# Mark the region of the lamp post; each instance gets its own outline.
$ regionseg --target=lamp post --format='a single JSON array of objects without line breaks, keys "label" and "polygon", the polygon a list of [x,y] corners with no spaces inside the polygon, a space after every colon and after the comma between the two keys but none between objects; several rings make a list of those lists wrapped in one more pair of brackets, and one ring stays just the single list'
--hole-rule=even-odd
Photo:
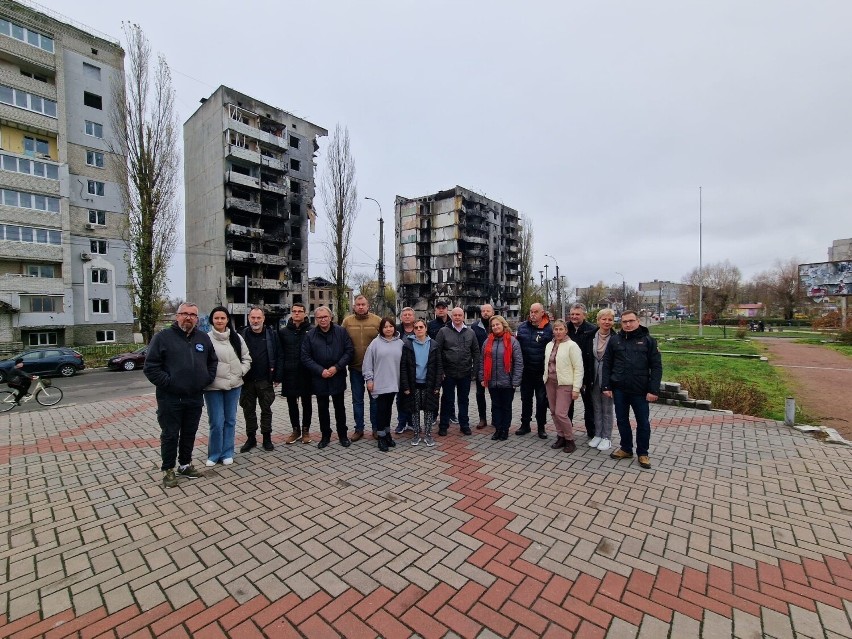
[{"label": "lamp post", "polygon": [[550,298],[549,277],[548,270],[550,265],[546,264],[544,266],[544,280],[545,292],[546,306],[549,312],[550,306]]},{"label": "lamp post", "polygon": [[625,279],[623,274],[619,272],[614,272],[618,275],[622,277],[622,306],[621,311],[623,315],[626,305],[626,286]]},{"label": "lamp post", "polygon": [[702,228],[703,224],[702,217],[702,187],[699,187],[699,329],[698,333],[699,337],[703,337],[703,249]]},{"label": "lamp post", "polygon": [[559,272],[559,264],[555,257],[546,254],[545,257],[553,259],[556,265],[556,270],[555,283],[557,295],[557,305],[560,309],[560,319],[565,319],[565,313],[564,302],[562,293],[562,289]]},{"label": "lamp post", "polygon": [[376,203],[379,209],[380,213],[379,221],[380,225],[379,250],[378,271],[378,288],[376,306],[380,316],[386,315],[385,309],[386,305],[385,300],[385,275],[383,253],[384,255],[383,236],[383,216],[380,203],[376,199],[369,197],[365,197],[364,200],[370,200]]}]

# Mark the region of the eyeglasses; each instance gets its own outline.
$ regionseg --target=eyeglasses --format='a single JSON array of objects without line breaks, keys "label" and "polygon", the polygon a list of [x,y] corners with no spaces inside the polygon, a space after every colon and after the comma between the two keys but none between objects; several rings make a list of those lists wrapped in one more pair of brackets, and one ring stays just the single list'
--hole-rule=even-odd
[{"label": "eyeglasses", "polygon": [[179,316],[183,316],[191,318],[198,318],[198,314],[192,313],[180,312],[176,314]]}]

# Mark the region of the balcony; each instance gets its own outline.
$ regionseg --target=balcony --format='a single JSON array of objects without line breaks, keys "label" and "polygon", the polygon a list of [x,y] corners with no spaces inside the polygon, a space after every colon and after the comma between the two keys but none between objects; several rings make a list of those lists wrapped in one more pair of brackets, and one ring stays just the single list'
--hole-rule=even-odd
[{"label": "balcony", "polygon": [[233,171],[226,171],[226,181],[229,183],[257,189],[261,188],[260,179],[246,175]]},{"label": "balcony", "polygon": [[233,261],[244,262],[254,264],[264,264],[286,266],[287,262],[286,256],[273,255],[257,252],[242,251],[229,248],[226,252],[226,260]]},{"label": "balcony", "polygon": [[227,144],[226,157],[229,160],[237,159],[254,164],[261,164],[261,153],[233,144]]},{"label": "balcony", "polygon": [[249,310],[249,305],[242,303],[230,303],[227,305],[230,314],[235,315],[245,315]]},{"label": "balcony", "polygon": [[260,203],[254,202],[240,198],[232,197],[227,197],[225,200],[225,204],[226,208],[238,210],[254,214],[261,214],[261,207]]},{"label": "balcony", "polygon": [[264,166],[274,170],[275,170],[287,173],[288,168],[284,161],[272,157],[266,156],[261,154],[261,159],[260,163]]},{"label": "balcony", "polygon": [[282,196],[284,196],[287,194],[287,190],[285,186],[277,183],[263,181],[261,185],[262,190],[272,192]]},{"label": "balcony", "polygon": [[279,149],[286,150],[287,144],[285,137],[279,137],[252,126],[243,123],[237,120],[230,118],[226,118],[225,123],[226,131],[230,130],[237,133],[241,133],[245,135]]},{"label": "balcony", "polygon": [[467,242],[477,244],[488,245],[488,237],[481,237],[469,234],[466,229],[463,229],[461,235],[461,239]]}]

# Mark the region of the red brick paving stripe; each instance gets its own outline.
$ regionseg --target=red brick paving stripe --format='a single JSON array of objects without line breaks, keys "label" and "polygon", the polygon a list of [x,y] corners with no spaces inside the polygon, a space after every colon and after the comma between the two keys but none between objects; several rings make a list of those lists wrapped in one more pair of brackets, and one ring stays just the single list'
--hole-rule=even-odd
[{"label": "red brick paving stripe", "polygon": [[[39,622],[33,624],[19,630],[13,634],[9,635],[12,639],[30,639],[34,637],[40,636],[58,623],[64,623],[74,619],[74,614],[72,609],[68,609]],[[37,614],[36,619],[39,619]]]},{"label": "red brick paving stripe", "polygon": [[119,636],[126,636],[135,632],[141,629],[149,626],[157,620],[172,612],[172,607],[168,602],[164,602],[153,608],[129,620],[115,628],[116,632]]},{"label": "red brick paving stripe", "polygon": [[783,587],[783,581],[782,574],[779,568],[763,562],[758,562],[758,579],[760,583],[767,583],[779,587]]},{"label": "red brick paving stripe", "polygon": [[456,594],[456,589],[443,582],[442,582],[437,585],[415,604],[416,606],[428,614],[433,615],[443,606]]},{"label": "red brick paving stripe", "polygon": [[517,622],[539,634],[543,633],[549,622],[549,620],[536,613],[528,608],[520,606],[515,602],[510,600],[505,603],[501,609],[500,612],[510,619]]},{"label": "red brick paving stripe", "polygon": [[502,579],[497,579],[479,599],[479,601],[495,610],[499,610],[512,594],[515,589],[515,584]]},{"label": "red brick paving stripe", "polygon": [[384,605],[384,609],[388,611],[393,616],[398,618],[402,616],[404,612],[415,606],[418,601],[424,597],[427,592],[415,584],[410,584],[390,601]]},{"label": "red brick paving stripe", "polygon": [[[729,619],[733,618],[732,606],[725,604],[708,596],[704,595],[685,589],[681,594],[682,599],[697,605],[705,609],[710,610]],[[713,588],[711,586],[707,588]]]},{"label": "red brick paving stripe", "polygon": [[569,595],[563,603],[563,607],[583,619],[586,619],[603,628],[607,628],[612,620],[612,614],[607,611],[599,609],[586,602]]},{"label": "red brick paving stripe", "polygon": [[414,606],[405,612],[400,618],[402,621],[420,635],[426,639],[439,639],[446,635],[448,628],[438,620],[427,614]]},{"label": "red brick paving stripe", "polygon": [[469,615],[471,617],[500,636],[509,636],[516,624],[513,620],[477,602],[470,610]]},{"label": "red brick paving stripe", "polygon": [[654,575],[637,569],[632,570],[626,589],[642,597],[647,598],[653,587],[655,579]]},{"label": "red brick paving stripe", "polygon": [[574,639],[603,639],[606,635],[606,631],[598,626],[595,625],[588,621],[583,621],[579,629],[574,635]]},{"label": "red brick paving stripe", "polygon": [[340,635],[336,630],[318,615],[314,614],[309,617],[299,625],[299,630],[303,635],[312,639],[339,639]]},{"label": "red brick paving stripe", "polygon": [[687,588],[695,592],[702,594],[706,593],[707,581],[707,574],[689,567],[685,567],[682,576],[682,587]]},{"label": "red brick paving stripe", "polygon": [[460,589],[457,595],[450,599],[449,604],[458,610],[463,613],[467,613],[470,609],[483,595],[487,589],[479,583],[473,581],[469,581]]},{"label": "red brick paving stripe", "polygon": [[542,635],[541,639],[572,639],[574,636],[574,634],[565,630],[565,629],[560,627],[555,624],[551,624],[548,628],[544,635]]},{"label": "red brick paving stripe", "polygon": [[517,571],[494,560],[485,566],[484,570],[491,574],[517,585],[521,583],[526,576],[522,573]]},{"label": "red brick paving stripe", "polygon": [[157,639],[190,639],[190,636],[186,630],[183,626],[179,626],[169,630],[164,633],[157,636]]},{"label": "red brick paving stripe", "polygon": [[[672,619],[672,610],[638,595],[632,592],[626,592],[622,598],[622,602],[627,605],[649,614],[666,623],[671,623]],[[684,591],[687,593],[691,593],[691,591]]]},{"label": "red brick paving stripe", "polygon": [[214,622],[200,629],[192,634],[193,639],[228,639],[228,635],[224,632],[218,624]]},{"label": "red brick paving stripe", "polygon": [[292,609],[286,614],[286,618],[295,625],[299,626],[306,620],[317,612],[331,601],[331,596],[324,591],[319,591]]},{"label": "red brick paving stripe", "polygon": [[733,578],[734,584],[741,585],[754,590],[758,590],[758,575],[756,569],[736,564],[733,566]]},{"label": "red brick paving stripe", "polygon": [[525,607],[531,607],[535,600],[539,597],[546,584],[528,576],[524,580],[514,591],[511,597],[512,600]]},{"label": "red brick paving stripe", "polygon": [[220,601],[193,617],[186,621],[186,625],[191,634],[207,626],[232,610],[239,605],[231,596]]},{"label": "red brick paving stripe", "polygon": [[571,589],[570,594],[574,597],[588,604],[592,601],[602,581],[585,573],[579,576]]},{"label": "red brick paving stripe", "polygon": [[409,637],[411,634],[411,630],[395,619],[384,610],[380,610],[366,619],[366,623],[377,631],[380,636],[389,638],[404,637]]},{"label": "red brick paving stripe", "polygon": [[498,537],[525,549],[531,545],[531,540],[520,535],[508,529],[504,529],[497,533]]},{"label": "red brick paving stripe", "polygon": [[327,621],[338,627],[333,622],[352,608],[363,599],[363,595],[355,589],[350,588],[337,597],[327,605],[322,608],[318,613]]},{"label": "red brick paving stripe", "polygon": [[384,586],[381,586],[375,590],[364,598],[352,608],[352,612],[360,618],[366,620],[380,609],[396,595]]},{"label": "red brick paving stripe", "polygon": [[451,606],[445,605],[433,616],[451,630],[465,639],[473,639],[482,631],[482,626],[466,615],[460,612]]},{"label": "red brick paving stripe", "polygon": [[331,625],[342,635],[348,639],[376,639],[377,633],[354,615],[350,612],[346,612],[335,620]]},{"label": "red brick paving stripe", "polygon": [[225,615],[219,621],[220,625],[227,631],[253,616],[256,613],[261,611],[270,604],[269,600],[263,595],[258,595],[250,600],[238,606],[236,609]]},{"label": "red brick paving stripe", "polygon": [[567,579],[559,575],[554,575],[546,585],[541,595],[545,599],[557,605],[561,605],[573,585],[574,582]]},{"label": "red brick paving stripe", "polygon": [[482,568],[494,558],[500,550],[499,548],[488,544],[484,544],[467,558],[468,562],[480,568]]},{"label": "red brick paving stripe", "polygon": [[595,598],[593,603],[597,608],[607,611],[617,618],[624,620],[633,625],[638,626],[642,623],[643,616],[642,612],[599,593]]},{"label": "red brick paving stripe", "polygon": [[268,625],[263,628],[264,634],[271,639],[292,639],[300,634],[294,626],[284,617],[280,617]]},{"label": "red brick paving stripe", "polygon": [[542,582],[546,582],[551,577],[552,573],[541,568],[523,559],[519,559],[510,565],[514,569],[525,574],[527,578],[531,577]]},{"label": "red brick paving stripe", "polygon": [[824,592],[809,585],[804,585],[794,582],[790,582],[786,584],[786,589],[791,592],[802,595],[807,598],[819,601],[829,606],[840,609],[844,608],[842,600],[837,594],[837,590],[835,589],[835,594]]},{"label": "red brick paving stripe", "polygon": [[503,564],[509,566],[523,554],[525,548],[514,544],[510,543],[503,547],[494,558],[498,562]]},{"label": "red brick paving stripe", "polygon": [[254,620],[260,628],[264,628],[272,623],[276,620],[285,616],[288,612],[302,601],[296,594],[291,592],[271,604],[265,609],[259,612],[255,615]]},{"label": "red brick paving stripe", "polygon": [[733,608],[753,615],[757,617],[761,616],[760,606],[753,602],[742,597],[711,587],[708,588],[707,596],[714,600],[730,605]]},{"label": "red brick paving stripe", "polygon": [[681,574],[677,573],[666,568],[661,567],[658,571],[655,582],[654,587],[662,591],[670,594],[676,596],[679,591],[682,578]]},{"label": "red brick paving stripe", "polygon": [[510,521],[501,517],[497,517],[486,511],[481,511],[485,517],[491,515],[492,519],[481,529],[496,535],[502,530],[503,530]]},{"label": "red brick paving stripe", "polygon": [[699,606],[689,602],[688,600],[673,595],[666,591],[654,589],[650,595],[651,600],[700,622],[703,618],[703,609]]},{"label": "red brick paving stripe", "polygon": [[821,580],[825,582],[829,582],[833,581],[829,570],[824,562],[820,562],[809,558],[804,558],[802,561],[802,565],[806,573],[809,577]]},{"label": "red brick paving stripe", "polygon": [[3,619],[4,625],[0,626],[0,638],[5,638],[18,631],[18,630],[26,628],[39,622],[41,617],[39,613],[35,612],[7,624],[7,616],[3,614]]},{"label": "red brick paving stripe", "polygon": [[850,583],[850,587],[849,589],[816,579],[811,579],[811,584],[814,589],[828,594],[838,596],[848,601],[852,601],[852,583]]},{"label": "red brick paving stripe", "polygon": [[72,634],[76,635],[78,631],[101,619],[105,618],[107,614],[106,608],[101,606],[55,628],[49,631],[44,635],[46,639],[60,639],[68,636]]},{"label": "red brick paving stripe", "polygon": [[[146,627],[136,631],[130,635],[126,635],[126,639],[155,639],[155,635],[152,634],[150,628]],[[121,637],[125,637],[123,634]]]},{"label": "red brick paving stripe", "polygon": [[812,612],[816,612],[816,607],[812,599],[800,595],[791,591],[768,584],[761,584],[761,592],[768,596],[803,608]]},{"label": "red brick paving stripe", "polygon": [[804,585],[808,585],[808,578],[802,565],[785,560],[780,560],[780,567],[785,583],[790,581]]},{"label": "red brick paving stripe", "polygon": [[788,615],[789,611],[786,603],[757,591],[752,590],[742,586],[736,585],[734,588],[734,595],[743,599],[753,602],[759,606],[771,609],[784,615]]},{"label": "red brick paving stripe", "polygon": [[237,637],[240,639],[265,639],[265,635],[263,633],[250,618],[232,629],[231,633],[233,637]]},{"label": "red brick paving stripe", "polygon": [[134,604],[118,611],[100,620],[84,629],[80,633],[82,639],[89,639],[110,631],[127,620],[131,619],[140,613],[139,607]]},{"label": "red brick paving stripe", "polygon": [[166,631],[182,624],[189,619],[205,610],[206,606],[202,600],[196,599],[188,604],[179,608],[161,619],[151,624],[151,628],[155,636],[159,636]]},{"label": "red brick paving stripe", "polygon": [[[544,636],[545,637],[548,635],[540,635],[522,626],[518,626],[511,636],[511,639],[539,639]],[[562,634],[561,639],[566,636],[570,638],[572,635],[563,629],[558,629]],[[550,627],[554,627],[552,623]]]},{"label": "red brick paving stripe", "polygon": [[608,596],[616,600],[620,599],[626,587],[628,579],[624,576],[614,572],[607,572],[598,589],[598,592]]},{"label": "red brick paving stripe", "polygon": [[486,522],[485,520],[478,518],[473,518],[458,528],[460,532],[471,536],[475,536],[475,534]]},{"label": "red brick paving stripe", "polygon": [[[509,542],[502,538],[481,529],[471,532],[471,536],[483,542],[502,549],[508,546]],[[474,521],[480,521],[482,520],[475,519]]]},{"label": "red brick paving stripe", "polygon": [[733,592],[732,572],[712,565],[709,568],[707,582],[709,587],[713,587],[726,592]]},{"label": "red brick paving stripe", "polygon": [[539,599],[533,606],[534,611],[549,619],[562,628],[573,632],[579,627],[581,619],[571,612],[561,607],[543,599]]}]

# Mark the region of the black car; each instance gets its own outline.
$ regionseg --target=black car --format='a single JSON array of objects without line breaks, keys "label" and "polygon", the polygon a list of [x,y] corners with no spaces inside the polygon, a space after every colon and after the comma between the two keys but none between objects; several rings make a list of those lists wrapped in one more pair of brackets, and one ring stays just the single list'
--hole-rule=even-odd
[{"label": "black car", "polygon": [[56,375],[69,377],[84,369],[85,365],[82,354],[70,348],[62,347],[49,347],[37,349],[28,350],[0,362],[0,382],[5,382],[9,372],[15,365],[15,359],[23,358],[23,370],[27,373],[33,375],[47,376]]},{"label": "black car", "polygon": [[135,369],[140,368],[144,365],[147,349],[147,347],[142,347],[136,351],[120,354],[113,357],[108,361],[108,368],[111,370],[120,370],[131,371]]}]

